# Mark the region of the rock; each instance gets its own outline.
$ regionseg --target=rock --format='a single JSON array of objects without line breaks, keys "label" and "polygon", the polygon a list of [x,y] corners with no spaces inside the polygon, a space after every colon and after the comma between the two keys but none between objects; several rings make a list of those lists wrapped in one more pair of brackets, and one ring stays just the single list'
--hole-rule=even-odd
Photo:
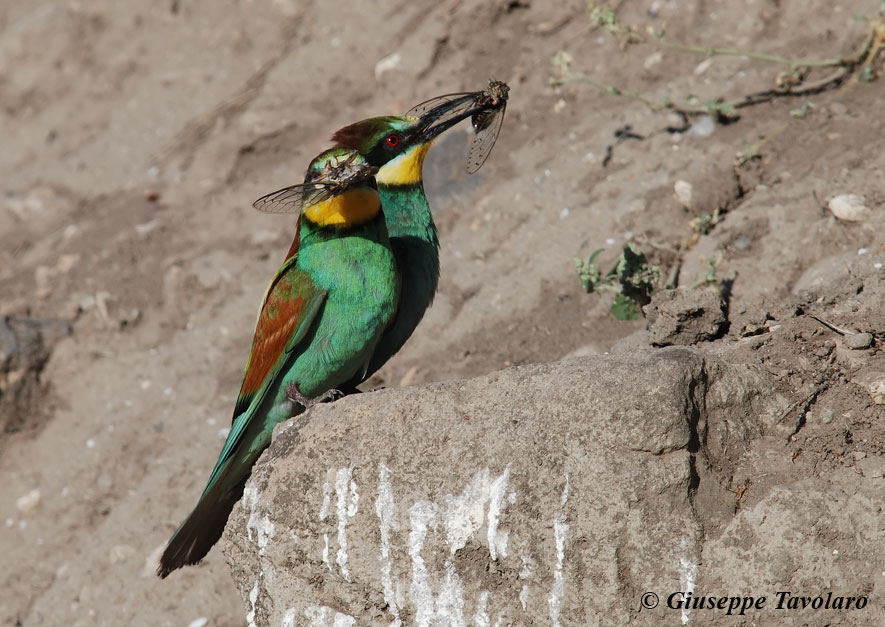
[{"label": "rock", "polygon": [[691,183],[683,180],[677,180],[674,185],[674,193],[676,200],[686,208],[690,208],[692,204],[693,194],[693,187]]},{"label": "rock", "polygon": [[835,217],[843,221],[856,222],[864,221],[870,218],[871,214],[870,209],[866,206],[864,197],[853,194],[842,194],[832,198],[828,203],[828,207]]},{"label": "rock", "polygon": [[33,512],[39,505],[41,499],[41,495],[39,489],[33,489],[23,496],[18,498],[16,502],[16,506],[20,513],[27,515]]},{"label": "rock", "polygon": [[726,321],[723,301],[719,294],[707,289],[692,289],[680,288],[675,290],[666,290],[656,293],[649,304],[642,308],[646,316],[650,342],[655,346],[688,345],[717,338],[723,333]]},{"label": "rock", "polygon": [[721,535],[706,542],[702,554],[702,565],[696,583],[698,595],[713,590],[740,590],[757,598],[766,596],[764,608],[758,612],[750,611],[738,621],[726,621],[724,613],[717,616],[710,612],[692,611],[690,624],[707,626],[730,624],[785,625],[794,626],[829,623],[820,619],[821,611],[846,617],[838,623],[849,625],[875,625],[871,610],[875,602],[870,600],[865,610],[828,610],[797,607],[787,610],[787,596],[776,620],[770,618],[777,608],[779,591],[795,597],[840,597],[877,597],[882,568],[869,568],[870,563],[880,564],[885,554],[881,546],[881,530],[866,522],[880,518],[879,503],[870,488],[843,490],[824,479],[807,479],[784,486],[776,486],[759,502],[737,513]]},{"label": "rock", "polygon": [[374,73],[376,81],[380,81],[385,73],[389,72],[398,68],[400,65],[402,57],[398,52],[394,52],[378,61],[375,66]]},{"label": "rock", "polygon": [[311,409],[300,420],[283,423],[253,472],[240,505],[233,511],[222,545],[246,605],[250,623],[259,626],[297,624],[421,625],[610,624],[660,625],[662,612],[637,612],[642,591],[684,588],[703,569],[716,569],[717,561],[701,560],[703,525],[692,496],[703,492],[705,508],[730,513],[734,497],[712,473],[775,422],[782,410],[763,407],[759,399],[772,398],[773,387],[762,372],[705,359],[696,349],[672,348],[617,356],[569,359],[557,363],[513,368],[475,379],[356,395]]},{"label": "rock", "polygon": [[872,346],[873,342],[873,337],[871,333],[864,332],[860,333],[848,334],[844,336],[845,345],[852,350],[863,350]]},{"label": "rock", "polygon": [[57,320],[35,320],[10,316],[0,316],[0,434],[20,431],[35,425],[37,418],[33,410],[35,398],[46,385],[40,381],[40,374],[50,356],[51,348],[59,338],[72,334],[70,322]]}]

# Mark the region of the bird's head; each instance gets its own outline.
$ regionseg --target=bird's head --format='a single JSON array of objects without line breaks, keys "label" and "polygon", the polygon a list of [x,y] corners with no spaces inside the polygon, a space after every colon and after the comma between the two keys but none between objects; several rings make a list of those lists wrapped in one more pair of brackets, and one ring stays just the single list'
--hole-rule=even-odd
[{"label": "bird's head", "polygon": [[369,165],[380,169],[375,177],[379,185],[391,186],[421,183],[424,160],[433,140],[440,134],[475,112],[471,109],[450,117],[450,109],[464,104],[456,101],[452,103],[452,107],[437,107],[421,116],[385,116],[370,118],[347,126],[337,131],[332,138],[336,148],[357,151]]},{"label": "bird's head", "polygon": [[302,214],[312,222],[321,226],[329,226],[343,228],[354,226],[372,219],[380,210],[380,201],[374,178],[377,168],[371,167],[357,151],[350,149],[335,147],[319,154],[310,164],[306,172],[304,185],[298,187],[308,190],[304,192],[304,203]]}]

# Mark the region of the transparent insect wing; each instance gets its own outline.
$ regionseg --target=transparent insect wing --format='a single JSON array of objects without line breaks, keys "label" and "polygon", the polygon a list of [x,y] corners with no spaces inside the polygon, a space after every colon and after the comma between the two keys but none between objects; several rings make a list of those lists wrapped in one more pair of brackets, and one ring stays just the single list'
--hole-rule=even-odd
[{"label": "transparent insect wing", "polygon": [[340,186],[336,183],[328,182],[313,182],[304,184],[299,184],[286,187],[261,197],[253,203],[253,208],[266,213],[298,213],[306,205],[310,205],[327,200],[336,194]]},{"label": "transparent insect wing", "polygon": [[447,105],[456,100],[464,101],[447,114],[447,119],[452,117],[457,114],[466,112],[473,104],[476,97],[480,92],[473,92],[469,93],[463,92],[442,95],[432,98],[417,105],[407,111],[406,115],[412,117],[420,117],[443,105]]},{"label": "transparent insect wing", "polygon": [[503,123],[506,101],[502,101],[503,105],[499,108],[483,110],[473,115],[471,119],[475,134],[469,150],[467,164],[467,173],[472,174],[479,170],[487,159],[496,141]]}]

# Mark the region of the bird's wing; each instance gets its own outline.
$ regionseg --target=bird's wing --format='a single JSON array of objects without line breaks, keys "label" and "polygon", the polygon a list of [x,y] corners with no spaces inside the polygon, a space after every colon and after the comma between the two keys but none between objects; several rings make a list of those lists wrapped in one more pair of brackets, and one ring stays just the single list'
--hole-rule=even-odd
[{"label": "bird's wing", "polygon": [[296,266],[297,253],[289,257],[274,277],[268,289],[258,318],[251,351],[247,363],[241,388],[236,402],[231,430],[207,485],[212,485],[229,458],[237,448],[253,415],[263,401],[269,387],[306,335],[325,300],[327,292],[316,288],[309,275]]}]

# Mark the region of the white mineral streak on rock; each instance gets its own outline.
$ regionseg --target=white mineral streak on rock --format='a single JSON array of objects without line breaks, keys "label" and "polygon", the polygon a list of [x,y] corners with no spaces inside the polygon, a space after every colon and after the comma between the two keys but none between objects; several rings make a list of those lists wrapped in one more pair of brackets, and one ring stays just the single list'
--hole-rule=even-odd
[{"label": "white mineral streak on rock", "polygon": [[[528,581],[533,575],[534,562],[531,557],[527,555],[523,555],[521,559],[523,566],[518,576],[520,580]],[[526,611],[529,590],[527,582],[522,585],[519,597],[523,611]]]},{"label": "white mineral streak on rock", "polygon": [[379,479],[378,496],[375,503],[375,510],[380,522],[381,546],[380,560],[381,564],[381,576],[384,599],[394,620],[391,627],[399,627],[401,620],[391,577],[392,563],[390,552],[390,531],[397,528],[395,516],[395,506],[390,478],[390,470],[382,461],[379,465]]},{"label": "white mineral streak on rock", "polygon": [[442,587],[436,601],[436,621],[432,624],[448,625],[452,627],[467,627],[463,613],[464,609],[464,598],[462,582],[455,569],[453,558],[449,557],[445,564],[445,576]]},{"label": "white mineral streak on rock", "polygon": [[249,540],[253,542],[253,530],[256,534],[257,543],[259,550],[259,556],[263,556],[266,548],[269,542],[273,537],[275,532],[275,526],[267,514],[260,516],[258,509],[260,496],[257,488],[254,482],[248,482],[245,488],[242,500],[245,507],[250,512],[246,527]]},{"label": "white mineral streak on rock", "polygon": [[326,565],[330,572],[332,572],[332,568],[331,563],[329,559],[329,540],[328,533],[324,533],[324,546],[322,554],[322,562]]},{"label": "white mineral streak on rock", "polygon": [[[440,624],[466,627],[464,589],[455,567],[454,553],[466,546],[469,539],[487,523],[486,535],[492,560],[507,556],[508,532],[499,530],[500,517],[507,505],[516,502],[515,492],[508,492],[510,467],[509,463],[501,475],[493,477],[488,468],[477,471],[463,491],[457,495],[445,495],[441,507],[429,501],[418,501],[410,509],[410,531],[408,539],[409,554],[412,561],[412,573],[408,596],[415,608],[414,623],[419,626]],[[389,526],[385,529],[385,521],[394,519],[393,498],[389,480],[389,470],[381,464],[380,468],[379,493],[376,508],[382,527],[382,583],[386,600],[398,622],[399,612],[390,575]],[[436,594],[431,584],[430,576],[421,554],[429,528],[436,528],[441,522],[450,553],[445,562],[445,571]],[[472,620],[475,624],[490,627],[491,623],[486,609],[490,592],[482,591]]]},{"label": "white mineral streak on rock", "polygon": [[481,528],[485,517],[486,504],[488,504],[488,517],[487,539],[491,558],[496,561],[499,553],[505,558],[509,532],[498,530],[500,516],[505,506],[505,500],[509,502],[515,501],[515,493],[511,499],[505,499],[509,477],[511,464],[508,464],[502,475],[492,478],[489,469],[482,469],[475,474],[468,485],[460,495],[446,495],[445,500],[446,512],[444,522],[446,533],[446,539],[452,554],[463,548],[472,535]]},{"label": "white mineral streak on rock", "polygon": [[[327,475],[327,479],[323,485],[323,499],[320,512],[319,513],[319,519],[324,522],[328,516],[329,511],[331,507],[331,496],[332,484]],[[332,472],[330,468],[329,475]]]},{"label": "white mineral streak on rock", "polygon": [[446,539],[452,554],[463,548],[471,535],[481,527],[484,519],[486,501],[488,497],[489,477],[489,469],[483,469],[475,474],[472,480],[460,495],[446,495],[445,502],[446,512],[444,522],[446,533]]},{"label": "white mineral streak on rock", "polygon": [[414,622],[419,627],[429,626],[435,614],[435,600],[430,586],[428,572],[421,554],[429,525],[434,524],[437,512],[434,504],[427,501],[418,501],[409,509],[410,530],[408,540],[408,551],[412,564],[412,579],[409,594],[410,599],[415,608]]},{"label": "white mineral streak on rock", "polygon": [[[679,567],[680,589],[684,594],[694,593],[698,570],[698,564],[688,556],[688,549],[690,542],[688,538],[684,538],[680,544],[680,551],[683,555],[680,558]],[[684,625],[688,623],[690,611],[692,610],[686,606],[682,608],[681,615],[682,624]]]},{"label": "white mineral streak on rock", "polygon": [[489,504],[487,537],[491,559],[496,562],[499,552],[502,557],[507,557],[507,544],[509,532],[504,531],[498,532],[499,519],[503,508],[510,473],[511,463],[508,463],[503,474],[498,477],[492,482],[489,492]]},{"label": "white mineral streak on rock", "polygon": [[336,472],[335,489],[337,501],[338,534],[337,538],[339,546],[336,557],[336,562],[344,579],[349,582],[352,580],[347,566],[347,542],[346,527],[348,518],[355,516],[357,512],[359,498],[356,484],[352,479],[352,467],[342,467]]},{"label": "white mineral streak on rock", "polygon": [[483,591],[480,595],[474,617],[474,625],[477,627],[491,627],[490,619],[488,615],[487,608],[489,596],[489,591]]},{"label": "white mineral streak on rock", "polygon": [[[563,574],[564,550],[565,541],[569,526],[566,522],[566,517],[563,510],[554,519],[554,536],[557,554],[554,572],[554,581],[548,601],[551,619],[554,627],[560,627],[559,617],[565,585]],[[568,474],[566,474],[566,480],[561,499],[561,508],[565,507],[570,491],[570,484]]]},{"label": "white mineral streak on rock", "polygon": [[249,594],[250,610],[247,614],[246,619],[249,627],[255,627],[255,608],[258,596],[259,588],[259,581],[256,580]]},{"label": "white mineral streak on rock", "polygon": [[288,608],[284,614],[281,623],[281,627],[296,627],[295,618],[296,620],[297,610],[294,608]]},{"label": "white mineral streak on rock", "polygon": [[[328,477],[328,475],[332,473],[331,468],[328,474],[327,472],[327,478],[323,485],[323,499],[319,515],[320,521],[324,521],[327,519],[329,511],[331,507],[331,496],[332,484]],[[324,533],[324,547],[322,557],[323,563],[332,571],[331,564],[329,558],[329,540],[328,533]]]},{"label": "white mineral streak on rock", "polygon": [[306,608],[304,613],[309,622],[306,624],[310,627],[351,627],[355,624],[355,620],[352,616],[338,612],[328,606],[311,605]]}]

